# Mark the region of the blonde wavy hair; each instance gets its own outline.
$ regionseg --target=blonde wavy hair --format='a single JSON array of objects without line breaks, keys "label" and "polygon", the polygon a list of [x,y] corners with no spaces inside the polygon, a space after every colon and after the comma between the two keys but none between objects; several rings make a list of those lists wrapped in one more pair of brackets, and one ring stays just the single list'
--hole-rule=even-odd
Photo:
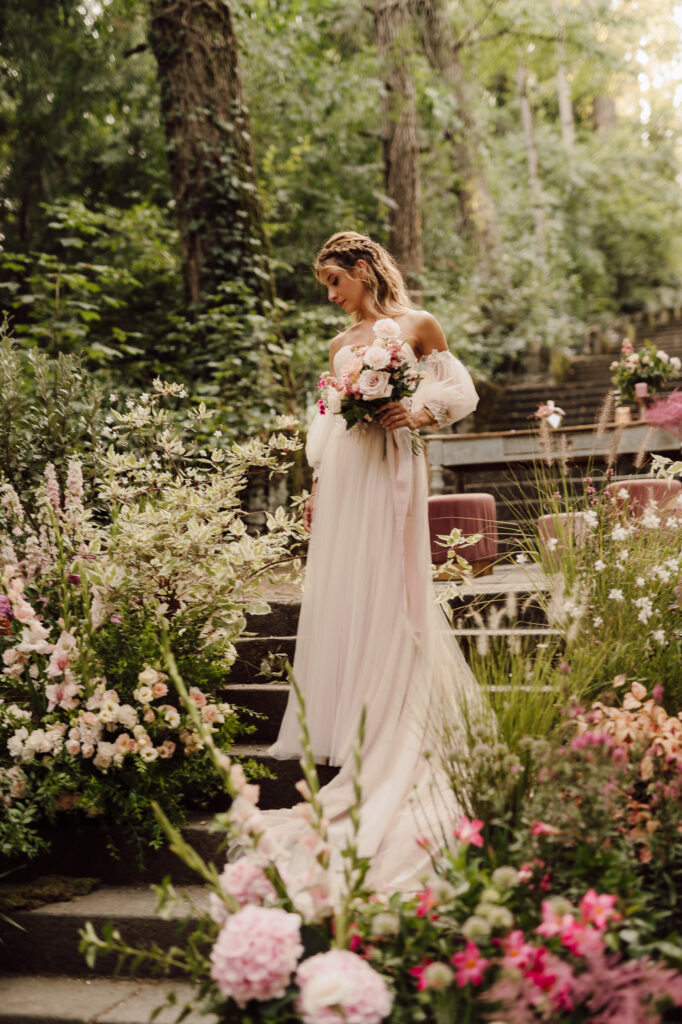
[{"label": "blonde wavy hair", "polygon": [[[361,259],[366,264],[365,281],[369,293],[368,312],[376,316],[391,316],[413,308],[401,272],[391,255],[379,244],[369,237],[353,231],[335,233],[326,241],[318,253],[314,265],[315,276],[321,281],[321,271],[332,269],[349,274]],[[354,320],[360,320],[360,314],[354,313]]]}]

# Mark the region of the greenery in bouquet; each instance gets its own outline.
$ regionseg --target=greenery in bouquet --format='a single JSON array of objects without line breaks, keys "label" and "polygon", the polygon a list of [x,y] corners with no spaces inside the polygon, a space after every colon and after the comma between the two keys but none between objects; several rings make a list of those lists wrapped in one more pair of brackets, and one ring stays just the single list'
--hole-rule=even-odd
[{"label": "greenery in bouquet", "polygon": [[626,338],[621,345],[621,358],[611,363],[610,369],[613,374],[612,381],[620,398],[633,400],[635,396],[635,385],[642,382],[647,383],[652,392],[660,390],[668,380],[678,374],[682,368],[682,363],[677,356],[670,357],[665,351],[656,348],[652,342],[646,341],[640,352],[635,352],[632,343]]},{"label": "greenery in bouquet", "polygon": [[[188,412],[182,429],[164,406],[185,397],[182,387],[155,382],[153,392],[128,401],[120,412],[112,394],[108,448],[100,451],[97,486],[86,487],[79,458],[69,459],[63,490],[51,463],[29,503],[24,504],[8,480],[0,486],[0,617],[4,699],[0,707],[0,796],[7,810],[0,833],[3,854],[35,853],[41,845],[40,826],[66,812],[126,825],[141,843],[151,830],[160,839],[149,805],[156,797],[173,820],[180,820],[188,805],[204,805],[221,789],[202,739],[169,688],[160,664],[159,630],[167,628],[192,684],[192,698],[206,731],[228,749],[238,731],[249,731],[234,708],[221,701],[218,690],[236,655],[234,641],[246,628],[248,616],[267,612],[260,586],[273,570],[295,572],[302,528],[294,512],[264,513],[265,529],[254,533],[241,500],[251,473],[274,474],[298,446],[297,436],[284,432],[240,446],[199,448],[192,436],[211,416],[202,406]],[[258,775],[257,765],[248,763],[247,772]]]},{"label": "greenery in bouquet", "polygon": [[[301,838],[289,856],[280,849],[258,807],[258,790],[206,734],[205,740],[232,800],[230,811],[217,817],[214,825],[238,842],[241,855],[223,868],[205,863],[167,822],[172,848],[205,880],[209,889],[208,912],[200,916],[189,937],[169,950],[133,948],[113,925],[100,937],[90,924],[83,930],[81,947],[91,965],[100,953],[115,952],[124,961],[188,974],[196,987],[195,1005],[225,1021],[319,1024],[340,1020],[362,1024],[462,1021],[565,1022],[662,1021],[667,1008],[682,1006],[682,976],[666,964],[667,948],[659,948],[657,956],[631,957],[632,907],[618,893],[577,883],[565,894],[548,875],[537,883],[533,864],[491,863],[484,822],[461,814],[455,825],[416,838],[426,865],[420,885],[410,892],[387,891],[372,874],[372,860],[358,854],[362,726],[356,754],[355,797],[349,810],[352,829],[343,851],[330,846],[302,705],[304,781],[299,786],[304,801],[296,808]],[[200,732],[203,726],[169,655],[168,668]],[[159,887],[161,913],[176,897],[171,886]],[[533,826],[531,836],[545,832]]]}]

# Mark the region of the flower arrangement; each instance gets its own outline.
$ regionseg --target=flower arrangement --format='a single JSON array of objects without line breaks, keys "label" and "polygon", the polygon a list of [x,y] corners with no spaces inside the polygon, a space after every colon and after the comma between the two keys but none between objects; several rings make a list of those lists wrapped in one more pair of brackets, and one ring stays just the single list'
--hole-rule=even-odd
[{"label": "flower arrangement", "polygon": [[377,417],[379,411],[388,401],[397,402],[410,397],[418,386],[421,376],[407,357],[399,326],[391,319],[381,319],[373,325],[374,338],[371,345],[357,345],[352,347],[352,354],[339,377],[326,374],[321,375],[318,384],[321,394],[318,403],[319,411],[324,414],[327,410],[341,415],[349,428],[361,422],[369,422]]},{"label": "flower arrangement", "polygon": [[[51,463],[30,503],[24,504],[10,483],[0,484],[0,650],[4,683],[0,715],[0,797],[8,813],[0,824],[0,851],[31,856],[42,846],[41,824],[65,813],[95,817],[110,824],[127,818],[137,830],[138,850],[163,837],[149,809],[152,799],[159,799],[173,820],[181,820],[188,806],[204,806],[221,788],[203,741],[160,671],[159,629],[167,628],[182,664],[191,672],[194,684],[190,697],[205,731],[228,749],[238,733],[253,730],[239,721],[237,710],[211,696],[235,658],[234,641],[246,628],[246,615],[268,611],[259,590],[273,567],[296,566],[295,550],[302,532],[296,516],[283,510],[265,515],[267,529],[259,536],[249,532],[249,515],[240,500],[251,466],[271,474],[298,445],[297,437],[283,434],[224,450],[216,437],[214,448],[202,449],[192,439],[192,431],[203,431],[210,414],[201,406],[189,414],[183,434],[163,404],[183,397],[183,388],[156,381],[153,394],[129,400],[119,413],[112,395],[108,451],[99,455],[100,486],[88,494],[79,458],[71,457],[63,484]],[[251,761],[245,766],[252,775],[263,771]]]},{"label": "flower arrangement", "polygon": [[620,359],[612,362],[610,368],[613,374],[612,381],[619,396],[623,399],[635,399],[635,384],[646,383],[652,391],[657,391],[671,378],[681,371],[682,363],[677,356],[670,357],[665,351],[656,348],[651,341],[646,341],[640,352],[635,352],[631,342],[627,338],[622,342]]},{"label": "flower arrangement", "polygon": [[[377,1024],[389,1018],[392,1024],[435,1023],[445,1020],[576,1022],[649,1019],[660,1022],[664,1006],[682,1006],[682,976],[658,958],[630,959],[630,950],[639,924],[626,899],[588,884],[574,899],[536,884],[534,865],[495,863],[485,839],[486,823],[462,815],[437,841],[419,836],[418,845],[431,850],[432,864],[416,893],[373,891],[366,881],[370,862],[357,855],[358,804],[351,808],[352,834],[340,860],[331,855],[308,736],[303,727],[304,802],[298,806],[302,837],[291,860],[280,850],[258,808],[258,786],[248,785],[240,769],[205,738],[232,798],[231,809],[215,821],[240,843],[243,855],[221,872],[201,860],[170,827],[173,848],[204,877],[210,888],[210,910],[195,928],[192,950],[145,950],[129,946],[115,930],[100,938],[89,924],[81,934],[81,947],[91,964],[99,953],[115,951],[122,960],[166,962],[193,975],[200,1009],[228,1019],[295,1024]],[[558,828],[536,821],[527,831],[531,841],[560,833]],[[189,696],[170,659],[168,669],[184,699]],[[362,729],[355,763],[359,772]],[[190,709],[197,728],[202,729],[194,708]],[[167,888],[163,906],[174,896]]]},{"label": "flower arrangement", "polygon": [[564,410],[556,406],[553,400],[548,401],[539,405],[534,414],[534,418],[547,421],[552,429],[556,429],[560,426],[565,414]]}]

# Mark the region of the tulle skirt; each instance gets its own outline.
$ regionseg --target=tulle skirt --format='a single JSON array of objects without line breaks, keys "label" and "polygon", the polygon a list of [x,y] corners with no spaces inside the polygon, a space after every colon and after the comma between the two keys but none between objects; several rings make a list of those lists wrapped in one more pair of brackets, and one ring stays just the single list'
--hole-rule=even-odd
[{"label": "tulle skirt", "polygon": [[[424,455],[411,455],[410,490],[404,522],[396,516],[396,467],[399,455],[391,435],[375,424],[348,431],[339,416],[335,417],[321,460],[293,670],[306,702],[306,718],[315,760],[341,766],[338,776],[320,791],[333,849],[342,849],[350,829],[347,809],[352,800],[353,756],[361,713],[365,708],[365,731],[360,778],[362,794],[358,848],[361,855],[373,857],[372,880],[395,888],[413,885],[429,863],[424,841],[438,842],[450,832],[458,810],[440,762],[444,744],[462,743],[468,714],[481,706],[477,684],[449,628],[446,616],[436,602],[430,572],[426,465]],[[296,695],[291,692],[278,738],[269,753],[281,759],[301,755]],[[301,823],[290,810],[265,812],[268,830],[285,847],[295,842]]]}]

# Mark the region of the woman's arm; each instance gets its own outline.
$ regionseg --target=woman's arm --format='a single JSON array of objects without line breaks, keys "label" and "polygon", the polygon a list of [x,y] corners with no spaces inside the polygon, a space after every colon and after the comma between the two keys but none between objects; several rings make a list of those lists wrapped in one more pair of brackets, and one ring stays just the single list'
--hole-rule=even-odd
[{"label": "woman's arm", "polygon": [[380,421],[387,430],[405,426],[415,429],[424,426],[434,426],[442,427],[462,419],[476,408],[478,398],[471,376],[461,362],[449,352],[442,329],[436,319],[431,314],[419,312],[412,326],[415,354],[425,362],[424,375],[413,397],[410,411],[401,403],[388,403],[383,409]]}]

